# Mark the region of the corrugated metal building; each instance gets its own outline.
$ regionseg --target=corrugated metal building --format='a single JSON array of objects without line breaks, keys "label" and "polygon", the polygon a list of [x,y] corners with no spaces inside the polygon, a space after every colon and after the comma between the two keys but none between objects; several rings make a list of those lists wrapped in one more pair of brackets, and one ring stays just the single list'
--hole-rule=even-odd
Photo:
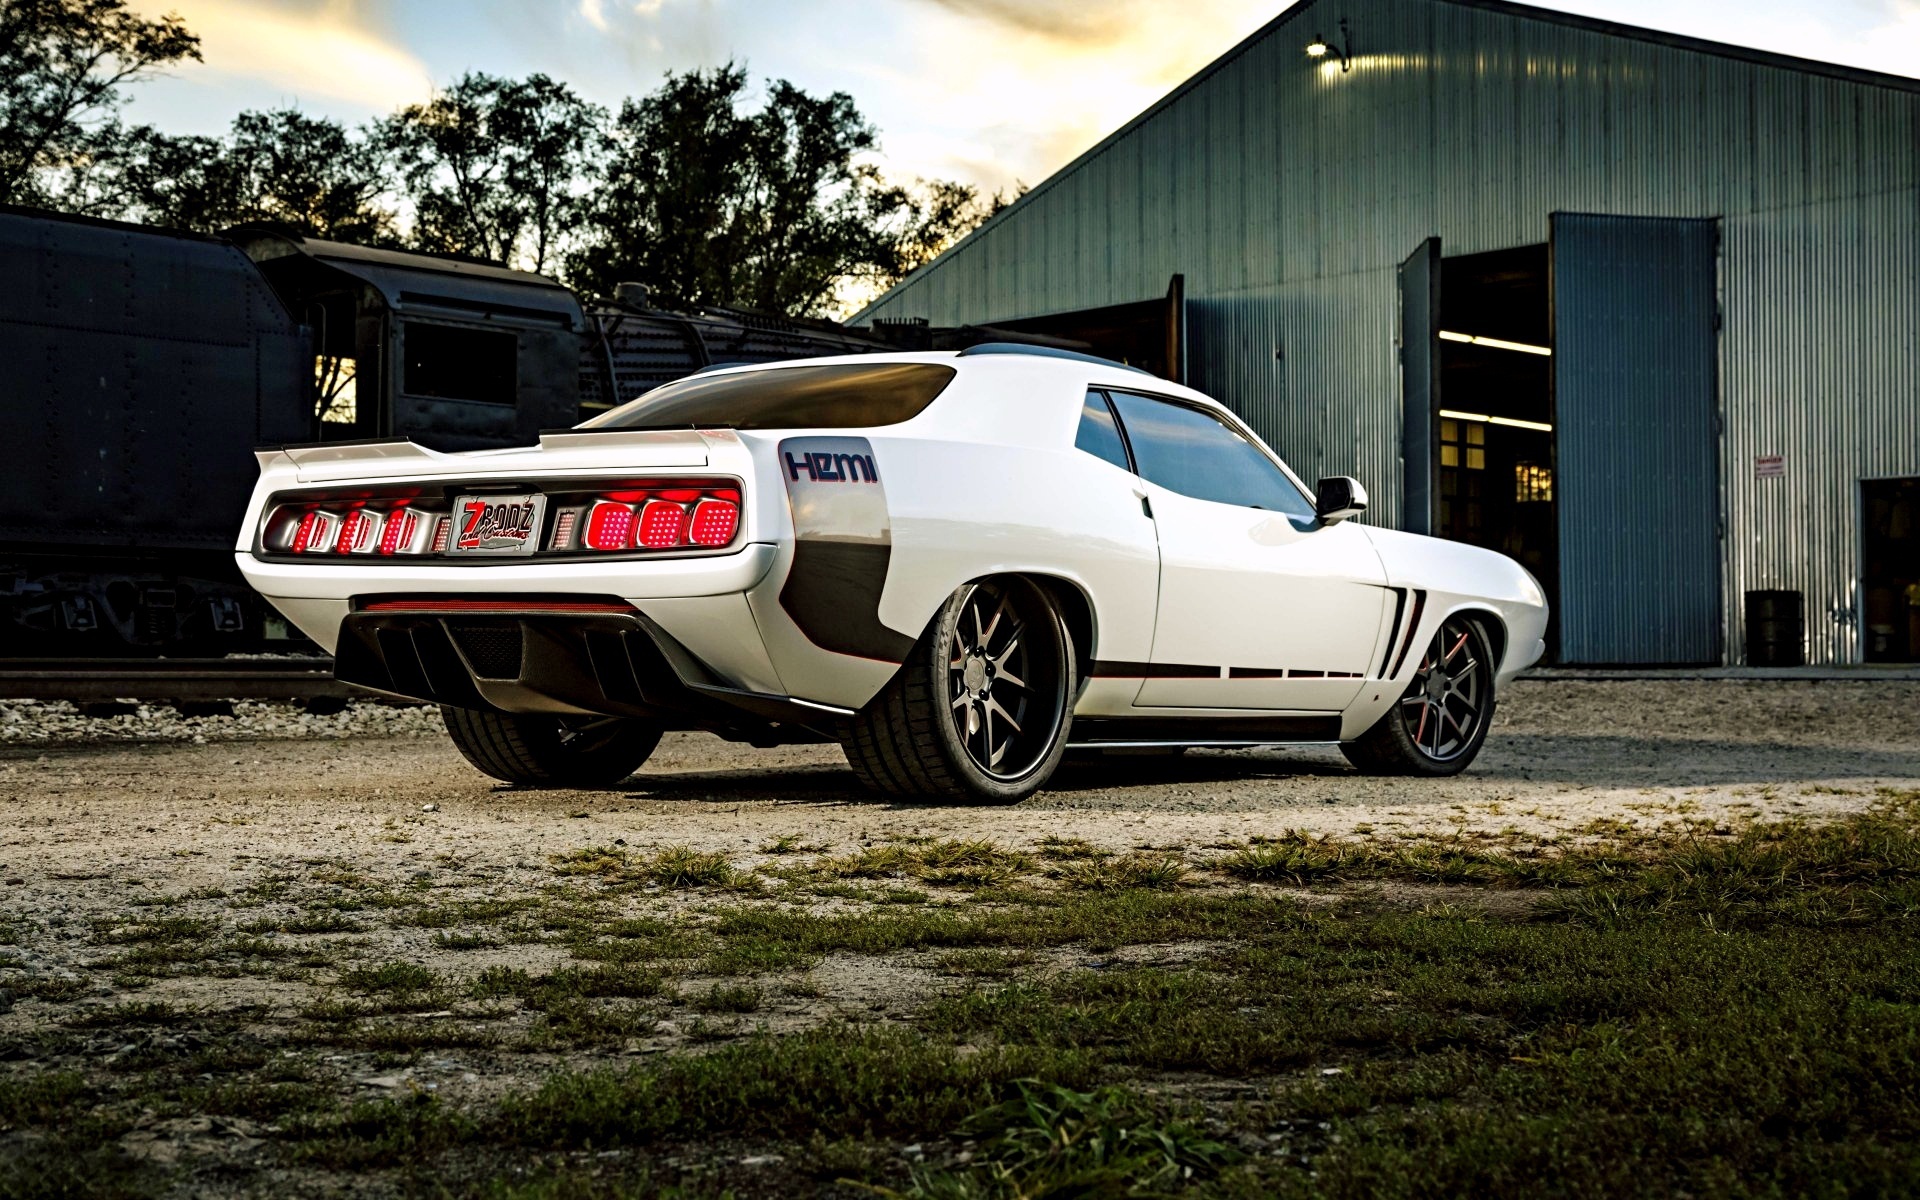
[{"label": "corrugated metal building", "polygon": [[1292,8],[854,319],[1010,326],[1072,338],[1179,378],[1233,405],[1305,476],[1355,474],[1373,491],[1373,520],[1503,548],[1529,564],[1555,594],[1559,657],[1581,663],[1745,662],[1749,592],[1794,591],[1804,596],[1805,654],[1815,664],[1919,657],[1920,571],[1920,82],[1610,24],[1491,0],[1309,0]]}]

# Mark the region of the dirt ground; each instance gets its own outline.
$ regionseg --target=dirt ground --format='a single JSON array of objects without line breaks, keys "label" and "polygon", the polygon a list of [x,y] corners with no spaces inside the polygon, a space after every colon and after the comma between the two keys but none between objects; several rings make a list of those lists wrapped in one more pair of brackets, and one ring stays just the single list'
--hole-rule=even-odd
[{"label": "dirt ground", "polygon": [[[1107,851],[1163,850],[1203,864],[1209,853],[1291,831],[1338,835],[1515,837],[1538,841],[1682,821],[1718,826],[1747,819],[1840,814],[1865,807],[1880,788],[1920,784],[1920,682],[1527,682],[1514,686],[1479,761],[1461,777],[1438,781],[1360,777],[1333,749],[1193,751],[1181,758],[1118,756],[1064,766],[1048,791],[1014,808],[899,803],[862,792],[835,746],[752,749],[700,734],[670,734],[640,774],[611,791],[516,791],[480,775],[457,754],[427,710],[355,711],[315,722],[268,711],[166,726],[171,742],[89,742],[102,723],[51,721],[61,740],[0,746],[0,916],[36,929],[20,960],[30,967],[75,972],[100,955],[85,931],[157,899],[238,892],[322,865],[378,884],[494,896],[531,893],[553,882],[553,856],[597,845],[643,854],[676,845],[721,854],[743,871],[775,864],[796,850],[823,856],[916,839],[978,839],[1015,852],[1050,839],[1078,839]],[[273,984],[237,978],[219,987],[253,992]],[[543,948],[523,945],[501,953],[537,957]],[[125,720],[108,724],[114,737],[139,728]],[[489,964],[471,953],[461,960],[468,972]]]},{"label": "dirt ground", "polygon": [[682,845],[739,856],[745,866],[769,838],[793,834],[824,851],[910,837],[983,837],[1014,848],[1050,837],[1080,838],[1107,849],[1195,847],[1292,830],[1345,834],[1363,826],[1409,834],[1478,830],[1553,836],[1606,820],[1634,822],[1829,812],[1856,807],[1875,785],[1910,786],[1920,778],[1920,682],[1575,682],[1519,682],[1503,702],[1485,751],[1465,775],[1445,781],[1362,778],[1332,748],[1191,752],[1179,759],[1124,755],[1064,766],[1048,790],[1021,805],[1000,809],[896,803],[862,792],[835,746],[750,749],[701,734],[671,734],[641,772],[615,790],[531,792],[501,786],[468,766],[424,709],[301,722],[270,713],[250,719],[208,718],[166,727],[174,742],[87,741],[88,737],[137,735],[137,722],[60,721],[51,742],[20,726],[0,751],[0,799],[7,813],[0,853],[8,907],[85,905],[98,888],[75,888],[76,877],[110,876],[118,886],[192,890],[316,857],[351,860],[359,870],[404,871],[451,856],[474,868],[544,871],[547,854],[617,839],[637,848]]},{"label": "dirt ground", "polygon": [[[834,746],[755,750],[702,735],[670,735],[640,774],[610,791],[511,790],[475,772],[448,743],[433,712],[366,705],[327,718],[255,704],[228,718],[144,712],[97,719],[46,706],[0,705],[0,1073],[113,1068],[119,1056],[158,1053],[156,1035],[46,1033],[96,1027],[89,1013],[148,1003],[232,1023],[262,1045],[298,1044],[337,1004],[366,1002],[351,973],[410,963],[442,982],[412,1023],[442,1028],[446,1051],[401,1054],[337,1037],[313,1070],[362,1096],[421,1088],[468,1102],[522,1088],[552,1069],[601,1061],[610,1043],[626,1056],[680,1052],[754,1030],[778,1034],[834,1020],[887,1024],[994,964],[956,966],[940,953],[829,954],[802,967],[755,971],[744,1008],[727,1009],[734,977],[709,964],[684,968],[632,1036],[540,1042],[554,1015],[448,1000],[502,969],[539,976],[568,967],[605,921],[646,924],[664,938],[764,898],[819,911],[964,904],[969,884],[932,875],[932,892],[865,881],[796,888],[782,869],[898,846],[974,845],[1028,862],[1023,885],[1043,887],[1064,843],[1138,862],[1174,862],[1189,886],[1224,892],[1276,886],[1232,880],[1209,865],[1248,843],[1294,831],[1378,840],[1450,838],[1491,846],[1547,845],[1684,823],[1719,832],[1752,819],[1840,816],[1920,785],[1920,682],[1597,682],[1523,681],[1510,690],[1481,759],[1462,777],[1440,781],[1362,778],[1332,749],[1191,752],[1182,758],[1118,756],[1067,765],[1044,794],[1008,809],[902,803],[863,793]],[[600,854],[636,863],[675,847],[711,855],[734,880],[720,888],[646,885],[612,889],[576,867]],[[1024,976],[1115,963],[1175,962],[1207,948],[1199,943],[1108,947],[1060,946],[1016,957]],[[227,1131],[197,1150],[203,1131],[137,1128],[121,1139],[126,1153],[249,1162],[262,1152],[253,1133]],[[530,1036],[523,1052],[461,1049],[467,1031],[491,1046]],[[542,934],[536,913],[572,926]],[[1471,901],[1527,905],[1525,893]]]}]

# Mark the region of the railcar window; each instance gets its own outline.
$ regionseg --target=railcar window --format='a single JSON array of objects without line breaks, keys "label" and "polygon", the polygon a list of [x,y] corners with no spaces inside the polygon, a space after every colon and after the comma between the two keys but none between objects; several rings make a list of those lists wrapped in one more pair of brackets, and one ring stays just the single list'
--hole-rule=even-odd
[{"label": "railcar window", "polygon": [[584,428],[677,427],[711,425],[741,429],[862,428],[897,424],[918,415],[944,390],[956,373],[950,366],[922,363],[855,363],[780,367],[734,374],[691,377],[664,385],[585,423]]},{"label": "railcar window", "polygon": [[455,399],[511,406],[515,403],[517,388],[517,337],[511,332],[473,329],[414,320],[403,324],[404,367],[402,389],[409,396]]},{"label": "railcar window", "polygon": [[1169,490],[1196,499],[1279,512],[1306,523],[1316,519],[1313,503],[1260,447],[1212,415],[1198,409],[1115,391],[1110,396],[1119,414],[1141,476]]},{"label": "railcar window", "polygon": [[1091,454],[1127,471],[1132,471],[1115,418],[1103,395],[1096,391],[1089,391],[1085,399],[1075,443],[1077,449]]}]

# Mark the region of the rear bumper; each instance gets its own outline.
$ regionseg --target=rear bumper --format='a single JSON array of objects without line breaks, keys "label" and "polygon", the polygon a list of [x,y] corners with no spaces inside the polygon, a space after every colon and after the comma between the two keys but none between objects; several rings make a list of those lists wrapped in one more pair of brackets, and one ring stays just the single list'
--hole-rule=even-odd
[{"label": "rear bumper", "polygon": [[563,715],[605,715],[649,719],[669,728],[701,728],[762,744],[835,738],[848,711],[730,686],[660,625],[614,597],[575,596],[564,611],[532,600],[519,610],[504,602],[487,609],[438,610],[385,601],[350,613],[340,622],[335,671],[340,680],[398,696],[467,708]]},{"label": "rear bumper", "polygon": [[363,595],[473,592],[488,595],[521,593],[611,595],[633,600],[721,595],[748,591],[764,578],[778,557],[778,545],[754,541],[729,554],[606,561],[535,561],[489,560],[467,564],[374,562],[267,562],[245,551],[235,554],[241,573],[255,589],[271,600],[292,599],[344,600]]}]

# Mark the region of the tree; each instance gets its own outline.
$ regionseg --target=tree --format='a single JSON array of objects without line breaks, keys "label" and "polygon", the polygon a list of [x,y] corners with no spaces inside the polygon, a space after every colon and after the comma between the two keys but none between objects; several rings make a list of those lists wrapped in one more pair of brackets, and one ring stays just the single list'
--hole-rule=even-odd
[{"label": "tree", "polygon": [[874,295],[899,282],[958,242],[963,237],[1010,205],[1028,190],[1026,184],[1017,184],[1012,197],[1001,191],[985,197],[975,186],[948,180],[921,180],[911,187],[894,189],[898,194],[884,199],[878,219],[892,251],[890,258],[863,281]]},{"label": "tree", "polygon": [[128,130],[96,161],[89,184],[100,205],[129,220],[208,233],[242,223],[273,224],[304,235],[371,244],[393,244],[397,239],[395,214],[384,198],[388,172],[378,143],[330,119],[309,117],[293,109],[241,113],[226,138],[176,137],[145,126]]},{"label": "tree", "polygon": [[104,148],[111,150],[122,136],[117,117],[124,85],[178,61],[200,60],[199,41],[175,14],[150,21],[128,11],[124,0],[0,0],[0,201],[85,209],[91,198],[71,178],[76,171],[84,178],[92,159]]},{"label": "tree", "polygon": [[605,178],[580,248],[567,259],[574,286],[606,293],[622,279],[643,282],[668,305],[723,305],[815,316],[838,307],[850,282],[892,280],[917,264],[928,246],[944,245],[983,216],[978,194],[964,184],[936,183],[913,189],[890,185],[866,158],[878,148],[877,135],[845,92],[817,98],[784,81],[775,81],[758,111],[744,111],[748,80],[744,68],[732,65],[670,76],[656,93],[624,103],[610,132]]},{"label": "tree", "polygon": [[559,242],[569,233],[583,204],[603,111],[585,102],[564,85],[538,73],[518,82],[470,72],[426,103],[403,108],[382,124],[381,137],[394,156],[413,211],[412,243],[421,249],[457,252],[545,269]]}]

